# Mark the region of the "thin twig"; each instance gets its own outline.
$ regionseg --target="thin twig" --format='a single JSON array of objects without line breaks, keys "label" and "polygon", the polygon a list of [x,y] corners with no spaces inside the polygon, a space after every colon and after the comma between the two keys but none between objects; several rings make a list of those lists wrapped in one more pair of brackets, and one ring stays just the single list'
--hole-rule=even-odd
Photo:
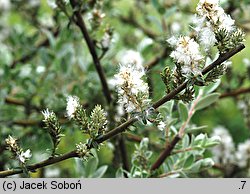
[{"label": "thin twig", "polygon": [[223,98],[232,97],[236,97],[236,96],[248,93],[250,93],[250,87],[248,88],[241,88],[236,90],[221,94],[219,98],[222,99]]},{"label": "thin twig", "polygon": [[[129,133],[125,132],[125,135],[127,140],[139,143],[141,142],[143,138],[139,136]],[[149,142],[149,147],[152,149],[159,151],[164,149],[164,147],[158,144],[151,142]]]},{"label": "thin twig", "polygon": [[[43,127],[44,125],[44,123],[40,120],[24,119],[22,120],[17,120],[10,122],[10,124],[15,125],[26,127],[31,126],[38,126]],[[67,119],[63,118],[59,118],[59,122],[62,124],[68,123],[69,121]]]},{"label": "thin twig", "polygon": [[175,155],[176,154],[186,152],[191,151],[195,148],[190,147],[188,148],[186,148],[181,150],[177,150],[172,152],[171,155]]},{"label": "thin twig", "polygon": [[31,105],[30,106],[29,101],[21,100],[8,96],[5,98],[5,103],[8,104],[10,104],[18,106],[22,106],[26,107],[27,106],[31,109],[35,110],[39,112],[44,109],[42,107],[34,106],[36,105]]},{"label": "thin twig", "polygon": [[[89,34],[84,21],[81,15],[81,13],[79,9],[77,9],[77,5],[78,5],[76,0],[70,0],[71,5],[74,10],[75,19],[74,17],[74,19],[77,26],[79,27],[86,42],[93,59],[94,64],[102,84],[103,92],[108,104],[111,104],[112,102],[112,98],[111,93],[108,86],[107,81],[105,76],[104,71],[101,65],[100,61],[104,56],[106,52],[106,51],[102,53],[100,57],[99,58],[95,49],[95,45]],[[125,141],[122,136],[118,138],[118,140],[120,151],[123,161],[123,166],[128,170],[129,170],[129,166],[127,158],[127,153],[125,147]]]},{"label": "thin twig", "polygon": [[[31,103],[30,100],[24,99],[26,100],[22,100],[9,96],[8,95],[5,99],[5,103],[10,105],[23,106],[25,108],[33,109],[34,110],[38,112],[40,112],[45,109],[46,109],[46,107],[33,105],[34,104],[29,104]],[[89,106],[88,103],[83,103],[85,102],[81,103],[81,105],[85,108]],[[57,112],[56,110],[55,112]],[[59,110],[58,111],[59,113]]]},{"label": "thin twig", "polygon": [[106,141],[106,140],[114,137],[120,133],[121,133],[127,129],[127,128],[138,120],[137,118],[132,118],[130,119],[117,127],[116,128],[112,130],[100,137],[96,140],[97,142],[98,143],[102,143],[100,142]]},{"label": "thin twig", "polygon": [[197,104],[202,96],[203,95],[199,94],[192,104],[192,105],[188,113],[188,117],[187,119],[181,127],[179,131],[180,138],[181,137],[183,137],[185,133],[185,130],[191,119],[195,112],[195,108]]},{"label": "thin twig", "polygon": [[214,170],[215,169],[217,169],[221,171],[225,172],[226,169],[220,164],[216,163],[213,165]]},{"label": "thin twig", "polygon": [[[79,155],[76,152],[76,150],[69,152],[63,155],[57,157],[51,158],[48,159],[38,163],[36,163],[32,165],[27,166],[27,168],[29,171],[33,171],[40,168],[56,163],[63,161],[67,159],[76,157]],[[21,169],[11,169],[13,170],[0,171],[0,178],[16,174],[19,174],[23,172],[23,170]]]},{"label": "thin twig", "polygon": [[99,57],[99,61],[101,61],[107,52],[109,50],[106,49],[104,50],[102,50],[102,52],[100,56]]},{"label": "thin twig", "polygon": [[166,149],[162,152],[156,161],[152,166],[151,169],[152,171],[155,170],[161,166],[161,165],[168,156],[170,156],[170,155],[172,151],[176,145],[181,139],[182,138],[178,135],[180,134],[176,134],[171,142],[167,145]]},{"label": "thin twig", "polygon": [[95,48],[95,46],[87,30],[85,23],[83,19],[80,11],[77,6],[78,6],[78,4],[76,0],[70,0],[71,5],[74,10],[74,20],[77,26],[79,27],[86,42],[89,50],[91,54],[94,64],[100,79],[105,97],[109,105],[112,101],[112,97],[107,83],[103,68],[102,67],[96,51]]},{"label": "thin twig", "polygon": [[145,63],[145,68],[146,70],[150,70],[151,69],[155,66],[163,59],[167,57],[170,53],[170,49],[168,48],[167,48],[158,56],[157,56],[151,60],[146,64]]},{"label": "thin twig", "polygon": [[173,150],[174,149],[176,144],[182,139],[185,133],[185,130],[187,126],[190,121],[190,120],[195,112],[195,108],[201,97],[201,93],[195,100],[192,105],[188,113],[188,117],[186,121],[184,122],[179,131],[178,134],[175,135],[173,139],[167,146],[164,151],[163,151],[155,162],[152,166],[151,169],[152,171],[158,169],[163,163],[171,154]]},{"label": "thin twig", "polygon": [[159,36],[154,32],[152,31],[148,28],[146,28],[139,23],[138,23],[137,19],[136,21],[133,13],[134,12],[130,12],[130,13],[129,17],[120,16],[119,18],[120,20],[121,21],[126,24],[128,24],[137,28],[141,30],[144,34],[150,38],[155,39]]}]

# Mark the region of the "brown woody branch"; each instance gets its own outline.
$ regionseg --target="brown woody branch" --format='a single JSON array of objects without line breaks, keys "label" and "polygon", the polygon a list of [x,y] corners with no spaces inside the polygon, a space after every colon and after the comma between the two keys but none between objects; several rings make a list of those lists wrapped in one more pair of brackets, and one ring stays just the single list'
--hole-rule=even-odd
[{"label": "brown woody branch", "polygon": [[[36,163],[32,165],[27,166],[27,169],[30,171],[35,171],[35,170],[49,165],[63,161],[70,158],[77,157],[78,155],[75,150],[73,151],[72,151],[63,155],[57,157],[51,158],[48,159],[38,163]],[[14,169],[10,170],[2,171],[0,173],[0,177],[4,177],[16,174],[19,174],[23,172],[23,170],[21,169]]]},{"label": "brown woody branch", "polygon": [[[27,100],[21,100],[13,97],[7,96],[5,99],[5,103],[11,105],[21,106],[27,109],[31,109],[37,111],[37,112],[41,112],[42,110],[46,109],[46,107],[40,106],[38,106],[31,104],[31,102]],[[88,103],[84,103],[84,101],[81,105],[85,108],[89,106]],[[31,122],[34,123],[40,123],[37,121],[35,122]],[[63,120],[63,118],[60,119]]]},{"label": "brown woody branch", "polygon": [[148,70],[152,69],[152,68],[158,64],[161,60],[165,58],[170,54],[170,50],[169,48],[165,48],[165,50],[158,56],[157,56],[150,61],[146,64],[145,65],[145,69]]},{"label": "brown woody branch", "polygon": [[168,144],[166,148],[160,155],[156,162],[152,165],[151,169],[152,171],[157,169],[164,161],[168,156],[170,156],[172,151],[176,145],[181,139],[181,138],[178,133],[177,136],[176,134],[170,144]]},{"label": "brown woody branch", "polygon": [[[225,54],[221,55],[218,59],[205,68],[202,72],[203,75],[207,74],[210,71],[215,67],[219,65],[227,60],[231,57],[246,47],[243,45],[241,45],[239,46]],[[110,131],[96,140],[98,141],[96,142],[100,143],[115,136],[120,133],[126,130],[128,126],[132,125],[133,123],[137,121],[137,119],[135,118],[131,118],[131,119],[127,121],[121,125]],[[172,99],[179,93],[186,88],[187,84],[187,82],[185,82],[179,86],[168,94],[153,104],[152,107],[156,109],[168,101]]]},{"label": "brown woody branch", "polygon": [[[242,44],[240,45],[234,49],[230,51],[229,52],[219,56],[219,58],[212,63],[210,65],[203,69],[202,74],[204,75],[206,74],[214,68],[227,60],[237,53],[244,49],[246,47]],[[164,97],[159,100],[153,104],[153,108],[157,108],[166,102],[170,100],[177,94],[186,88],[187,84],[187,82],[185,82],[182,84],[174,90]]]},{"label": "brown woody branch", "polygon": [[109,105],[111,103],[112,99],[112,97],[107,83],[103,68],[102,67],[99,58],[95,49],[95,47],[94,43],[88,33],[85,23],[83,19],[80,11],[78,7],[78,4],[76,0],[70,0],[71,5],[74,11],[74,20],[76,24],[80,29],[83,36],[87,44],[88,48],[90,52],[96,69],[100,79],[105,97]]},{"label": "brown woody branch", "polygon": [[[40,120],[24,119],[22,120],[16,120],[11,122],[12,125],[16,125],[25,127],[32,126],[38,126],[43,127],[44,125],[44,123]],[[68,120],[64,118],[59,118],[59,122],[62,124],[64,124],[68,122]]]},{"label": "brown woody branch", "polygon": [[44,110],[42,109],[44,108],[33,105],[30,105],[29,102],[23,101],[25,100],[21,100],[11,97],[6,97],[5,99],[5,103],[8,104],[10,104],[20,106],[27,107],[27,106],[31,109],[35,110],[39,112],[39,111]]},{"label": "brown woody branch", "polygon": [[220,99],[230,97],[235,97],[243,94],[250,93],[250,87],[248,88],[241,88],[236,90],[221,94]]},{"label": "brown woody branch", "polygon": [[[96,52],[94,43],[89,34],[84,21],[82,17],[81,13],[77,6],[78,6],[77,1],[75,0],[70,0],[71,5],[74,10],[74,14],[75,18],[74,19],[77,26],[79,27],[86,42],[93,59],[94,64],[97,72],[101,81],[103,92],[108,104],[112,104],[112,98],[103,69],[100,62],[105,53],[104,51],[100,57],[98,57],[97,52]],[[122,156],[123,165],[126,170],[129,170],[129,165],[127,157],[126,146],[125,141],[121,135],[119,138],[118,136],[118,142],[121,156]]]},{"label": "brown woody branch", "polygon": [[130,15],[127,17],[124,16],[120,16],[120,21],[121,21],[126,24],[128,24],[135,27],[136,28],[140,29],[144,34],[150,38],[155,39],[159,36],[154,32],[152,31],[148,28],[146,28],[142,25],[135,19],[134,14],[133,12],[130,12]]},{"label": "brown woody branch", "polygon": [[185,133],[185,130],[188,124],[189,123],[191,118],[195,112],[195,107],[199,101],[201,97],[201,95],[198,95],[198,96],[193,103],[188,113],[188,117],[186,121],[183,124],[179,130],[178,134],[176,134],[171,142],[167,145],[165,149],[160,155],[153,165],[152,165],[151,169],[152,171],[157,169],[162,165],[166,158],[167,159],[172,153],[173,149],[174,149],[176,144],[181,140]]},{"label": "brown woody branch", "polygon": [[[45,160],[41,162],[31,165],[27,166],[28,170],[32,171],[55,163],[60,162],[73,157],[78,157],[76,150],[74,150],[70,152],[60,156],[50,159]],[[105,141],[114,137],[120,133],[124,132],[127,128],[138,120],[137,118],[131,118],[131,119],[122,124],[114,129],[110,131],[96,140],[99,144]],[[245,47],[244,45],[240,45],[231,51],[223,55],[219,56],[219,58],[211,64],[205,68],[202,72],[204,74],[208,73],[210,71],[215,67],[224,62],[230,58],[237,53],[244,49]],[[166,102],[170,100],[177,94],[186,88],[187,83],[185,82],[182,84],[174,90],[158,101],[152,105],[155,108],[157,108]],[[169,150],[162,154],[162,158],[169,154],[169,151],[171,152],[180,139],[180,136],[177,134],[169,145]],[[0,173],[0,177],[4,177],[16,174],[18,174],[22,173],[22,169],[18,170],[13,169],[11,170],[1,171]]]},{"label": "brown woody branch", "polygon": [[[141,142],[143,138],[139,136],[129,133],[125,133],[126,139],[129,141],[131,141],[139,143]],[[164,148],[164,147],[158,144],[151,142],[149,142],[149,147],[153,149],[158,151],[159,150],[163,150]]]}]

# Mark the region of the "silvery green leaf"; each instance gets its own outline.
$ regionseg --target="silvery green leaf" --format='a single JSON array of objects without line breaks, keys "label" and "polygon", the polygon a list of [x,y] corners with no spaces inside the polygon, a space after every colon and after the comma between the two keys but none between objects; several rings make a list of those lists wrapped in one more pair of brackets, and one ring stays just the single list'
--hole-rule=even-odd
[{"label": "silvery green leaf", "polygon": [[164,163],[162,165],[163,172],[167,172],[171,170],[170,166],[169,166],[168,162]]},{"label": "silvery green leaf", "polygon": [[190,143],[189,136],[187,134],[183,137],[182,142],[182,146],[183,148],[187,148],[188,147]]},{"label": "silvery green leaf", "polygon": [[190,156],[189,155],[185,162],[183,167],[185,168],[189,168],[194,162],[195,159],[192,153]]},{"label": "silvery green leaf", "polygon": [[169,157],[166,163],[166,165],[169,171],[170,171],[175,163],[174,159],[172,158],[174,157]]},{"label": "silvery green leaf", "polygon": [[93,178],[100,178],[104,176],[102,175],[104,175],[108,168],[108,166],[106,165],[104,165],[102,166],[96,170],[92,177]]},{"label": "silvery green leaf", "polygon": [[[156,27],[158,30],[162,30],[161,20],[160,22],[159,18],[156,17],[152,15],[151,16],[147,16],[147,18],[150,22],[154,23]],[[158,10],[162,10],[164,9],[160,9],[162,8],[160,6]],[[159,1],[157,0],[156,0],[154,1]]]},{"label": "silvery green leaf", "polygon": [[219,136],[215,136],[213,137],[212,137],[208,139],[207,140],[207,141],[204,147],[209,148],[209,147],[213,147],[220,144],[221,142],[221,138]]},{"label": "silvery green leaf", "polygon": [[202,167],[205,168],[209,168],[213,166],[214,165],[214,161],[210,158],[206,158],[202,160]]},{"label": "silvery green leaf", "polygon": [[187,174],[182,170],[179,171],[180,176],[184,178],[188,178]]},{"label": "silvery green leaf", "polygon": [[149,151],[148,150],[145,154],[146,158],[148,158],[148,159],[152,156],[153,152]]},{"label": "silvery green leaf", "polygon": [[168,121],[167,126],[170,127],[171,125],[171,127],[179,120],[176,118],[170,118]]},{"label": "silvery green leaf", "polygon": [[172,100],[166,103],[160,107],[158,108],[159,112],[163,115],[163,117],[171,116],[174,104],[174,101]]},{"label": "silvery green leaf", "polygon": [[204,94],[209,94],[216,90],[219,86],[221,82],[221,80],[219,79],[214,83],[212,83],[207,86],[203,87],[202,88]]},{"label": "silvery green leaf", "polygon": [[135,173],[137,169],[138,168],[134,165],[133,165],[130,171],[130,175],[131,174],[130,176],[133,176],[134,173],[135,175]]},{"label": "silvery green leaf", "polygon": [[205,134],[199,134],[199,135],[195,137],[194,141],[194,145],[198,145],[201,146],[205,145],[205,144],[207,140],[207,135]]},{"label": "silvery green leaf", "polygon": [[84,177],[86,177],[86,172],[84,167],[83,162],[80,158],[75,158],[75,163],[77,163],[73,166],[75,166],[75,170],[78,175]]},{"label": "silvery green leaf", "polygon": [[13,56],[10,49],[6,46],[3,44],[1,44],[1,46],[0,50],[1,56],[0,61],[1,65],[4,64],[11,64],[13,61]]},{"label": "silvery green leaf", "polygon": [[143,138],[140,143],[140,145],[139,149],[147,148],[148,147],[149,139],[147,138]]},{"label": "silvery green leaf", "polygon": [[178,103],[178,109],[181,120],[182,122],[183,120],[183,122],[187,120],[188,116],[188,109],[186,105],[181,101]]},{"label": "silvery green leaf", "polygon": [[202,160],[199,160],[194,163],[193,164],[190,168],[189,168],[186,170],[190,173],[196,173],[200,171],[202,163]]},{"label": "silvery green leaf", "polygon": [[99,162],[97,157],[91,157],[93,158],[89,158],[85,165],[86,178],[87,177],[91,177],[94,173],[96,170]]},{"label": "silvery green leaf", "polygon": [[166,17],[164,18],[167,18],[171,16],[176,13],[177,7],[178,6],[173,6],[169,9],[167,9],[164,16]]},{"label": "silvery green leaf", "polygon": [[198,110],[200,110],[207,107],[217,101],[220,95],[219,93],[213,93],[211,94],[210,94],[206,96],[201,98],[197,104],[195,108],[196,112]]},{"label": "silvery green leaf", "polygon": [[115,177],[118,178],[124,178],[124,172],[122,168],[119,168],[116,172]]},{"label": "silvery green leaf", "polygon": [[182,156],[178,158],[177,162],[175,162],[174,167],[183,167],[184,166],[186,161],[186,158],[183,154]]},{"label": "silvery green leaf", "polygon": [[56,45],[56,43],[54,35],[52,34],[53,33],[47,30],[43,30],[43,32],[47,37],[51,46],[51,47],[55,47]]},{"label": "silvery green leaf", "polygon": [[200,130],[202,130],[208,127],[206,126],[197,126],[199,127],[195,126],[191,126],[187,128],[186,131],[188,133],[196,132]]},{"label": "silvery green leaf", "polygon": [[158,0],[152,0],[151,2],[155,9],[158,9],[160,6],[160,2],[159,4]]},{"label": "silvery green leaf", "polygon": [[198,145],[192,148],[195,150],[201,151],[205,149],[204,148]]}]

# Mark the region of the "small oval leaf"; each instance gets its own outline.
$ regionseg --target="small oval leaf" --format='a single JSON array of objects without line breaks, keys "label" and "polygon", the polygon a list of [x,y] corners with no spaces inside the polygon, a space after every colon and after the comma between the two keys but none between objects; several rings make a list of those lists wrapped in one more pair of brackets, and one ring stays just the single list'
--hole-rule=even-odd
[{"label": "small oval leaf", "polygon": [[108,168],[108,166],[106,165],[104,165],[102,166],[96,170],[92,177],[93,178],[100,178],[104,176],[102,175],[104,175]]},{"label": "small oval leaf", "polygon": [[221,82],[220,78],[219,80],[215,81],[217,82],[211,83],[207,86],[203,87],[203,90],[204,94],[209,94],[216,90],[219,86]]},{"label": "small oval leaf", "polygon": [[178,105],[178,109],[180,117],[182,121],[186,121],[188,117],[188,109],[186,105],[182,102],[180,101]]},{"label": "small oval leaf", "polygon": [[93,157],[91,158],[86,162],[85,167],[86,177],[92,177],[92,176],[96,170],[98,166],[98,164],[99,162],[97,157]]},{"label": "small oval leaf", "polygon": [[210,94],[200,99],[200,100],[197,104],[195,108],[195,110],[200,110],[207,107],[213,103],[217,101],[220,95],[220,93],[213,93],[211,94]]},{"label": "small oval leaf", "polygon": [[195,159],[192,153],[186,160],[183,167],[186,168],[188,168],[194,163]]}]

